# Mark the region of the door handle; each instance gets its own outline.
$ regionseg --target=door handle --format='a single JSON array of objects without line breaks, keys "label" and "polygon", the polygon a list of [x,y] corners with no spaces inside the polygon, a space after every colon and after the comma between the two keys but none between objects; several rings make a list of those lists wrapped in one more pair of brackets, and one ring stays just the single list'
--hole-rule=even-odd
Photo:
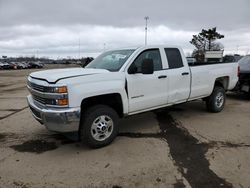
[{"label": "door handle", "polygon": [[159,79],[167,78],[167,75],[160,75],[162,76],[158,76],[158,80]]},{"label": "door handle", "polygon": [[184,72],[180,75],[189,75],[189,72]]}]

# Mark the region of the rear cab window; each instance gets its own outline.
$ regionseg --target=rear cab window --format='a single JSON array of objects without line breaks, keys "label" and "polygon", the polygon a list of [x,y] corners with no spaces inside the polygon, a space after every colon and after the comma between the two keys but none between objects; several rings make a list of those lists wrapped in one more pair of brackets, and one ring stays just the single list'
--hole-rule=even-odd
[{"label": "rear cab window", "polygon": [[181,54],[179,50],[180,49],[174,48],[164,48],[166,56],[168,61],[169,69],[171,69],[180,68],[184,66],[183,63]]}]

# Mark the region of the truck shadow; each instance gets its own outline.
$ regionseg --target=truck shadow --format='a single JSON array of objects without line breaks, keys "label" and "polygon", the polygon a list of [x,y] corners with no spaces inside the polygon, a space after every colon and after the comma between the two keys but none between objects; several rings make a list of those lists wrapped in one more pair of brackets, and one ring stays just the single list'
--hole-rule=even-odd
[{"label": "truck shadow", "polygon": [[[141,138],[139,137],[159,138],[161,131],[156,115],[160,111],[164,111],[176,113],[187,118],[192,118],[194,113],[195,114],[199,113],[200,115],[208,113],[205,107],[205,103],[199,100],[187,103],[173,106],[151,112],[148,112],[131,116],[121,119],[119,126],[120,131],[119,132],[118,137],[124,137]],[[92,150],[86,146],[79,141],[79,137],[77,132],[70,133],[66,134],[62,134],[45,131],[44,129],[38,129],[32,134],[36,136],[26,139],[20,139],[18,144],[12,145],[10,147],[15,150],[19,152],[28,152],[35,153],[39,154],[47,151],[54,150],[65,145],[73,145],[72,150],[74,148],[77,150]],[[5,140],[8,139],[7,135]]]},{"label": "truck shadow", "polygon": [[[47,151],[54,150],[65,145],[72,144],[74,149],[74,144],[79,150],[79,147],[85,150],[89,147],[87,147],[79,141],[79,137],[77,132],[74,132],[65,134],[61,134],[47,131],[44,129],[38,129],[31,134],[34,136],[29,136],[29,138],[19,135],[6,135],[4,140],[13,140],[11,139],[17,140],[18,143],[10,146],[13,149],[19,152],[28,152],[35,153],[39,154]],[[123,137],[159,137],[160,129],[159,124],[155,115],[157,111],[152,112],[148,112],[127,117],[120,120],[119,127],[120,130],[118,136]],[[170,107],[164,109],[170,112],[180,113],[180,115],[186,114],[187,110],[191,108],[193,112],[198,111],[202,112],[205,111],[201,101],[197,101],[195,102],[191,102],[187,104],[178,105]]]},{"label": "truck shadow", "polygon": [[250,96],[247,94],[236,92],[229,92],[227,93],[226,94],[227,98],[234,100],[249,101],[250,101]]}]

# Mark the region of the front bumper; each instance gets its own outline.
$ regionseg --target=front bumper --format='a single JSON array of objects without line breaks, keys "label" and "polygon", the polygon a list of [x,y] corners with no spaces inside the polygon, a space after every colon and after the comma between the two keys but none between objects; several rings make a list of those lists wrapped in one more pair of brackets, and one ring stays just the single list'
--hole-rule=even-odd
[{"label": "front bumper", "polygon": [[80,119],[80,108],[58,108],[49,109],[34,102],[31,95],[30,94],[27,98],[28,104],[30,108],[32,114],[36,120],[45,125],[48,130],[59,132],[73,132],[78,131],[79,127]]}]

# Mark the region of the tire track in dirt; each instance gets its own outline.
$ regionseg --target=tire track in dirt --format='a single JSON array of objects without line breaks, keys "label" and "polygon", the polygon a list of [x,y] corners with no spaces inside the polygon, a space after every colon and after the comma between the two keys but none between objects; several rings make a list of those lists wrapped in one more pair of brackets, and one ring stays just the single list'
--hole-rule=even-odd
[{"label": "tire track in dirt", "polygon": [[[218,142],[200,143],[199,140],[194,137],[178,122],[168,113],[173,110],[168,109],[166,110],[160,110],[155,112],[160,127],[161,133],[119,133],[119,136],[123,136],[133,138],[155,138],[165,140],[169,146],[171,157],[172,157],[178,169],[191,186],[191,187],[214,188],[220,187],[221,188],[229,188],[233,187],[231,183],[227,182],[225,179],[221,178],[214,173],[209,167],[210,166],[209,162],[206,158],[205,155],[209,148],[216,147],[227,147],[231,148],[244,147],[250,147],[246,144],[237,144],[222,142]],[[177,185],[176,185],[176,187],[182,187]]]},{"label": "tire track in dirt", "polygon": [[0,120],[2,120],[15,114],[24,110],[28,108],[28,106],[26,106],[20,109],[11,109],[12,112],[13,110],[13,112],[9,114],[2,117],[0,117]]},{"label": "tire track in dirt", "polygon": [[229,188],[233,187],[231,183],[227,182],[225,179],[221,178],[214,173],[209,167],[210,166],[209,162],[206,158],[205,155],[209,148],[209,144],[201,143],[194,137],[183,127],[182,127],[180,123],[176,121],[172,117],[166,110],[162,110],[164,111],[157,112],[156,115],[161,131],[162,138],[166,139],[170,149],[170,153],[177,166],[179,170],[191,186],[191,187],[195,187],[210,188],[210,187],[217,188],[217,187],[224,188]]}]

